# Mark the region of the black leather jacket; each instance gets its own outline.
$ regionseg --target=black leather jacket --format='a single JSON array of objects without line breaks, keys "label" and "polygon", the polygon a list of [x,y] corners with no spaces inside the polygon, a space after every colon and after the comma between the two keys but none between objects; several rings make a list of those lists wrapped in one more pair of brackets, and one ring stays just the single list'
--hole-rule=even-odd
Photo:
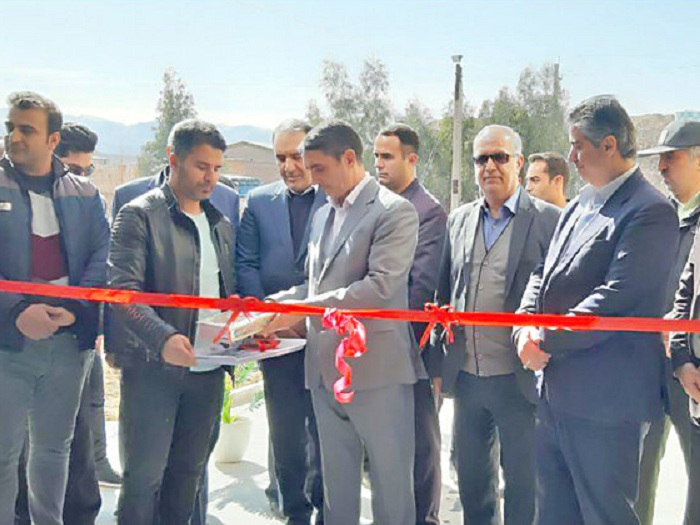
[{"label": "black leather jacket", "polygon": [[[198,295],[200,255],[197,229],[193,222],[183,214],[169,185],[164,184],[125,205],[114,220],[108,263],[108,283],[111,288],[152,292]],[[143,362],[163,363],[161,353],[165,341],[175,333],[187,335],[193,343],[198,315],[196,310],[177,308],[161,308],[130,304],[126,305],[112,305],[106,328],[107,351],[114,354],[117,366],[124,367]],[[220,295],[226,297],[235,293],[235,233],[229,221],[206,200],[201,204],[209,221],[220,270]]]}]

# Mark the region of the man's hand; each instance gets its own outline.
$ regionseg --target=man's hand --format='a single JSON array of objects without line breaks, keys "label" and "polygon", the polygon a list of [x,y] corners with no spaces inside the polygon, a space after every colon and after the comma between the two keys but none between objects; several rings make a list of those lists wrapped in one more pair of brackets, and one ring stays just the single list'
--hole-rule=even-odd
[{"label": "man's hand", "polygon": [[691,363],[685,363],[676,370],[675,373],[686,393],[694,400],[698,403],[700,403],[700,370]]},{"label": "man's hand", "polygon": [[163,360],[167,363],[176,366],[187,367],[196,366],[197,362],[193,349],[188,338],[181,334],[175,334],[168,338],[163,346],[162,353]]},{"label": "man's hand", "polygon": [[73,313],[66,309],[62,307],[46,306],[50,317],[57,323],[59,327],[65,327],[70,326],[74,324],[76,319]]},{"label": "man's hand", "polygon": [[58,323],[63,319],[60,315],[52,315],[51,310],[55,308],[45,304],[31,304],[20,313],[16,320],[16,327],[24,336],[32,340],[41,340],[52,336],[62,325]]},{"label": "man's hand", "polygon": [[547,365],[552,355],[546,353],[540,349],[539,344],[540,343],[539,330],[535,327],[526,327],[520,333],[517,346],[518,355],[522,363],[524,368],[534,371],[539,371],[544,369]]},{"label": "man's hand", "polygon": [[289,330],[299,323],[301,317],[297,315],[285,314],[277,314],[267,326],[259,333],[264,337],[268,337],[278,332],[285,330]]}]

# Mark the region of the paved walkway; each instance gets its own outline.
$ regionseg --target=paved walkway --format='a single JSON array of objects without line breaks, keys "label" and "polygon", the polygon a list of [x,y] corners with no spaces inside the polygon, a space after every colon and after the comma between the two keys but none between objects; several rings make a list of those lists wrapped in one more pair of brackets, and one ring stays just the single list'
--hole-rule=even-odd
[{"label": "paved walkway", "polygon": [[[266,467],[267,455],[267,424],[264,407],[257,409],[252,415],[254,422],[250,447],[243,462],[232,464],[210,464],[210,486],[209,525],[262,525],[279,523],[269,511],[263,491],[268,482]],[[672,432],[667,448],[666,455],[662,463],[656,507],[655,525],[668,525],[681,524],[685,499],[686,483],[682,456],[676,435]],[[452,404],[448,399],[442,408],[440,417],[443,431],[443,499],[441,509],[441,517],[443,525],[458,525],[462,523],[461,512],[456,485],[452,478],[447,464],[452,416]],[[116,520],[113,515],[119,490],[103,489],[103,507],[97,523],[101,525],[115,524]],[[108,427],[109,451],[110,457],[117,465],[116,424],[111,423]],[[370,492],[364,487],[362,491],[363,500],[362,525],[371,524]]]}]

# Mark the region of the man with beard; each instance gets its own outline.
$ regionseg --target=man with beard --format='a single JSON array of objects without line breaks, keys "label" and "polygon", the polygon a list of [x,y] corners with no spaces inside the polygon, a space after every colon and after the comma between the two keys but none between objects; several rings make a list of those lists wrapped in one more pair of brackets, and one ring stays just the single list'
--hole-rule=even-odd
[{"label": "man with beard", "polygon": [[[14,522],[19,458],[27,432],[30,445],[27,464],[28,506],[32,523],[61,525],[68,473],[69,453],[85,376],[92,360],[98,324],[98,305],[72,300],[58,300],[24,294],[2,293],[0,297],[0,459],[0,525],[10,525]],[[62,114],[53,102],[36,93],[22,92],[10,96],[5,140],[6,156],[0,162],[0,244],[7,249],[0,251],[0,278],[15,281],[31,281],[54,285],[104,287],[109,228],[100,194],[90,180],[73,174],[53,155],[60,140]]]},{"label": "man with beard", "polygon": [[[200,477],[206,466],[215,427],[220,418],[223,390],[223,376],[220,366],[198,366],[193,349],[200,336],[196,328],[197,319],[215,312],[176,308],[154,308],[143,305],[114,305],[111,321],[114,340],[121,342],[111,347],[117,366],[122,367],[120,423],[124,449],[124,480],[119,503],[119,523],[123,525],[152,525],[156,520],[173,525],[189,525]],[[114,220],[108,272],[110,287],[119,289],[228,298],[235,290],[235,235],[232,225],[209,201],[218,180],[226,144],[222,135],[212,124],[193,119],[178,123],[171,132],[169,151],[170,176],[167,183],[125,205]]]}]

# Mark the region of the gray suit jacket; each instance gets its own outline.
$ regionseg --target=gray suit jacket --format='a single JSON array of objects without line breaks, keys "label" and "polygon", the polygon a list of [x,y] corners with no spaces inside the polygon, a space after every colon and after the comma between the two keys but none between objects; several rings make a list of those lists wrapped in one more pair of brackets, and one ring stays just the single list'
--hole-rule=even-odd
[{"label": "gray suit jacket", "polygon": [[[531,197],[520,187],[520,194],[517,212],[513,219],[513,228],[506,272],[506,297],[505,312],[514,312],[518,307],[532,271],[543,262],[561,211],[554,206],[538,199]],[[471,261],[474,242],[481,216],[482,198],[460,207],[451,214],[448,221],[448,231],[440,271],[437,294],[438,304],[452,304],[457,311],[466,311],[466,299],[471,271]],[[455,339],[454,344],[446,344],[442,339],[442,334],[434,334],[430,352],[430,374],[443,376],[443,390],[452,391],[456,378],[465,361],[465,331],[463,327],[454,327]],[[537,402],[534,374],[523,369],[518,360],[515,348],[513,348],[513,358],[516,362],[516,375],[523,394],[532,402]]]},{"label": "gray suit jacket", "polygon": [[[408,277],[417,243],[418,217],[414,207],[407,201],[370,179],[350,209],[341,229],[326,257],[322,258],[323,235],[331,207],[329,203],[320,208],[314,217],[309,241],[307,265],[307,279],[304,284],[274,295],[272,299],[277,301],[292,299],[312,305],[346,309],[362,308],[391,309],[406,309],[408,302]],[[362,319],[366,328],[368,352],[360,358],[347,360],[353,369],[353,390],[371,389],[397,384],[413,384],[419,376],[424,374],[421,360],[411,336],[409,323],[402,322]],[[324,330],[318,317],[309,319],[305,365],[306,386],[311,389],[322,385],[331,390],[334,382],[340,377],[334,364],[335,352],[341,338],[331,330]]]}]

